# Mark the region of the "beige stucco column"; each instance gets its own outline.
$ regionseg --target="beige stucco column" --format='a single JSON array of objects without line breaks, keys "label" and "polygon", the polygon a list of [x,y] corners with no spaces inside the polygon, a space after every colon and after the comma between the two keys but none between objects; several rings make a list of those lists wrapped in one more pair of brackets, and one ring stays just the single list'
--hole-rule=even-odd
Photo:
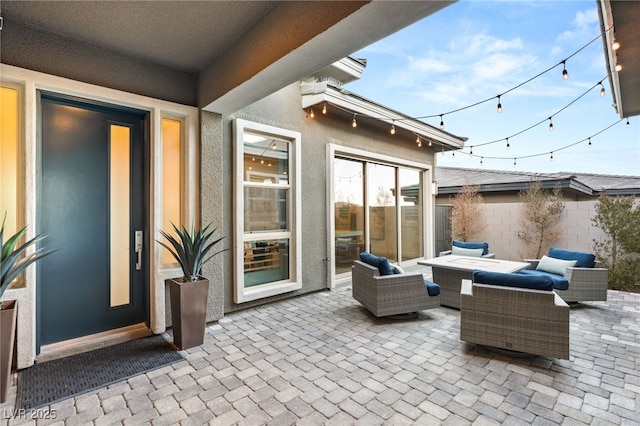
[{"label": "beige stucco column", "polygon": [[[223,204],[224,192],[224,157],[223,119],[221,115],[202,110],[201,115],[200,183],[201,219],[203,225],[211,224],[218,229],[216,235],[223,236],[224,230],[224,208]],[[217,256],[203,267],[203,275],[210,280],[210,286],[207,317],[207,322],[216,321],[224,316],[224,283],[225,279],[224,258],[231,255],[231,250]],[[230,235],[224,235],[222,247],[230,247],[232,240]]]}]

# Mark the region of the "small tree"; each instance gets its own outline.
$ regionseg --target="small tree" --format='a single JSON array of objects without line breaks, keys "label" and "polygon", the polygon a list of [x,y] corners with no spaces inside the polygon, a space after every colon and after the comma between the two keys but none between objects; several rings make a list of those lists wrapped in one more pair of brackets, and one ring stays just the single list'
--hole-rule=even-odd
[{"label": "small tree", "polygon": [[592,223],[603,231],[609,238],[603,241],[593,240],[596,257],[609,272],[609,286],[613,289],[636,291],[640,291],[640,207],[634,206],[634,200],[630,197],[611,197],[603,193],[595,206],[595,215],[592,219]]},{"label": "small tree", "polygon": [[451,198],[452,209],[451,224],[451,238],[455,240],[468,241],[473,241],[478,239],[481,233],[485,230],[486,226],[482,218],[483,198],[478,192],[478,187],[473,185],[464,185],[461,189],[455,196]]},{"label": "small tree", "polygon": [[520,192],[520,198],[523,204],[519,221],[519,223],[524,228],[516,233],[518,239],[522,241],[526,247],[526,252],[524,257],[536,258],[540,258],[557,240],[562,233],[562,229],[558,225],[559,218],[565,207],[562,201],[562,191],[560,187],[556,186],[551,193],[543,191],[541,181],[533,181],[526,189]]}]

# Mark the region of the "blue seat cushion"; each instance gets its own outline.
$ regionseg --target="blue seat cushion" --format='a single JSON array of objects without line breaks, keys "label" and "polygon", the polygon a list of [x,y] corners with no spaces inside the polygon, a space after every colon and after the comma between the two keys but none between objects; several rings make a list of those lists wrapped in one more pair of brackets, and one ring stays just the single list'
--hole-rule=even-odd
[{"label": "blue seat cushion", "polygon": [[545,276],[549,278],[553,281],[554,288],[558,290],[567,290],[569,287],[569,282],[562,276],[549,272],[538,270],[525,269],[517,272],[522,275],[533,276]]},{"label": "blue seat cushion", "polygon": [[460,248],[469,249],[479,249],[479,248],[483,249],[482,256],[487,255],[489,247],[488,243],[468,242],[466,242],[455,240],[452,243],[452,245]]},{"label": "blue seat cushion", "polygon": [[548,256],[553,258],[565,260],[576,260],[577,262],[575,266],[583,268],[591,268],[595,267],[595,255],[590,253],[573,251],[566,250],[555,248],[549,248]]},{"label": "blue seat cushion", "polygon": [[372,254],[368,252],[360,252],[360,260],[365,263],[378,268],[380,275],[393,275],[394,271],[393,267],[385,257],[379,257]]},{"label": "blue seat cushion", "polygon": [[473,282],[477,283],[520,288],[542,290],[552,291],[554,288],[554,283],[550,277],[543,275],[530,275],[514,273],[504,273],[475,270],[473,272]]},{"label": "blue seat cushion", "polygon": [[424,283],[427,289],[428,293],[430,297],[437,296],[440,294],[440,286],[437,284],[428,280],[424,280]]}]

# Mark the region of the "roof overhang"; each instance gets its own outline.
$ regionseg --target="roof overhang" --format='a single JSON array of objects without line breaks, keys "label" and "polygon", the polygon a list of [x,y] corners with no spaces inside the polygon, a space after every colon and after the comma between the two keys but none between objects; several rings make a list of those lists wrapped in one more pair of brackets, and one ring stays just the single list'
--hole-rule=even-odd
[{"label": "roof overhang", "polygon": [[[613,99],[613,106],[622,118],[640,115],[640,58],[640,2],[634,1],[623,1],[597,0],[604,52],[607,71],[610,75],[610,83]],[[616,50],[612,49],[614,40],[618,41],[622,47]],[[617,63],[623,67],[619,72],[615,70]]]},{"label": "roof overhang", "polygon": [[425,142],[430,141],[434,144],[439,145],[445,150],[455,150],[463,148],[467,138],[457,136],[441,130],[421,121],[366,99],[346,90],[333,86],[330,82],[324,81],[301,82],[302,108],[307,109],[319,105],[328,104],[342,111],[349,113],[359,120],[369,119],[385,123],[389,126],[394,126],[399,129],[403,129],[419,137]]},{"label": "roof overhang", "polygon": [[[562,189],[578,193],[582,195],[592,196],[594,192],[592,188],[572,178],[563,178],[561,179],[541,179],[540,182],[543,189],[551,190],[558,186]],[[519,192],[527,189],[533,180],[526,180],[526,181],[502,183],[484,184],[478,184],[478,193],[513,192]],[[438,195],[450,195],[457,194],[462,189],[462,185],[454,186],[438,186]]]}]

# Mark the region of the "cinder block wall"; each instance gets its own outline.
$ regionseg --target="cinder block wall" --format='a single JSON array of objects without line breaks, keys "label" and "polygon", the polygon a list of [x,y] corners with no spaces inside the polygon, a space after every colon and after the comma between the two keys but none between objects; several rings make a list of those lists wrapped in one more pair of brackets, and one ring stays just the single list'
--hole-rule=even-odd
[{"label": "cinder block wall", "polygon": [[[491,252],[495,253],[497,258],[509,260],[519,260],[525,256],[525,248],[516,235],[517,231],[522,229],[519,223],[520,212],[524,205],[520,203],[485,203],[483,207],[483,218],[488,227],[484,230],[483,241],[488,241]],[[580,251],[593,252],[593,239],[599,240],[607,237],[600,229],[593,226],[591,220],[595,215],[595,205],[597,201],[565,201],[565,208],[561,215],[559,226],[565,231],[553,246],[561,248]]]}]

